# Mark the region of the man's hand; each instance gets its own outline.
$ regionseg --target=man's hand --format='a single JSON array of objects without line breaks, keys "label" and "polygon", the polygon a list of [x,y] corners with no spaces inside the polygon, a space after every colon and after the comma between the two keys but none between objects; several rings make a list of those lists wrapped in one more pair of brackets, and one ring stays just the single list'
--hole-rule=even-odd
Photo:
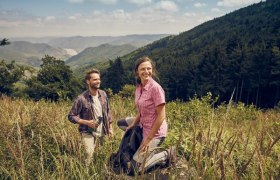
[{"label": "man's hand", "polygon": [[95,129],[99,126],[99,122],[98,124],[96,120],[90,120],[88,121],[87,122],[87,126],[89,126],[91,128]]}]

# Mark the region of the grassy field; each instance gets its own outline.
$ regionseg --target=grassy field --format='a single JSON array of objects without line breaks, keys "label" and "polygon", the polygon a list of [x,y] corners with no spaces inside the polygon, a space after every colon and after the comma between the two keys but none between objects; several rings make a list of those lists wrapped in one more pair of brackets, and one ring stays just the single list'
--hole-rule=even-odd
[{"label": "grassy field", "polygon": [[[213,108],[214,101],[210,94],[200,99],[195,98],[187,102],[174,101],[167,104],[168,137],[162,147],[176,146],[178,158],[177,165],[160,171],[169,179],[251,179],[280,179],[280,111],[276,109],[272,110],[260,110],[252,106],[246,106],[241,103],[230,105],[226,104]],[[116,175],[109,171],[107,163],[109,157],[112,152],[116,152],[123,133],[114,125],[115,138],[97,149],[94,155],[94,162],[87,168],[84,161],[85,154],[76,125],[71,124],[66,118],[72,102],[59,102],[55,103],[44,101],[35,102],[21,99],[13,100],[4,96],[0,100],[0,157],[1,161],[0,168],[0,179],[132,179],[125,175]],[[112,114],[114,120],[135,114],[133,100],[114,96],[110,99]],[[160,175],[151,173],[146,175],[139,175],[136,179],[159,179]]]}]

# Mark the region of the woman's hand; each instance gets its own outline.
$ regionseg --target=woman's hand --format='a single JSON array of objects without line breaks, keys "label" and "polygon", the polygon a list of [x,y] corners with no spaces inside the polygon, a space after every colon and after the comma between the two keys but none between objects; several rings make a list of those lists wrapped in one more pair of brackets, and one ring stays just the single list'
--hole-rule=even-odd
[{"label": "woman's hand", "polygon": [[134,127],[134,123],[133,123],[127,127],[125,131],[126,132],[130,129]]},{"label": "woman's hand", "polygon": [[126,128],[125,132],[129,131],[128,130],[132,128],[139,123],[140,119],[140,115],[138,113],[137,115],[134,119],[132,123]]},{"label": "woman's hand", "polygon": [[140,146],[140,151],[143,152],[147,152],[149,148],[149,146],[151,139],[150,138],[147,138],[143,139],[143,140]]}]

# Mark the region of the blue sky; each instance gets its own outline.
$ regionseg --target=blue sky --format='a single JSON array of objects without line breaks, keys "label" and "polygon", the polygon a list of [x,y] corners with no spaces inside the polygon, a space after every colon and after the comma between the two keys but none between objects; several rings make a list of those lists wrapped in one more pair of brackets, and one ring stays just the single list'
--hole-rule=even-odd
[{"label": "blue sky", "polygon": [[0,0],[0,20],[1,38],[28,37],[63,36],[113,36],[133,34],[177,34],[188,30],[202,23],[217,17],[219,17],[238,9],[245,7],[251,4],[260,2],[260,0],[163,0],[72,0]]}]

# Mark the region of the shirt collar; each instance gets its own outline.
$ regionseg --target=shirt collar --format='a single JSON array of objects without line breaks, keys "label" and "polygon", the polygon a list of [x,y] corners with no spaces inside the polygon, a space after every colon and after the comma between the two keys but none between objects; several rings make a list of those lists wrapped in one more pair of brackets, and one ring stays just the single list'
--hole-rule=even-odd
[{"label": "shirt collar", "polygon": [[152,77],[151,76],[148,80],[147,84],[142,88],[147,91],[148,90],[149,90],[153,82],[154,81]]},{"label": "shirt collar", "polygon": [[[91,99],[91,95],[89,90],[87,90],[86,93],[87,98]],[[97,91],[98,97],[99,98],[101,96],[99,88]]]}]

